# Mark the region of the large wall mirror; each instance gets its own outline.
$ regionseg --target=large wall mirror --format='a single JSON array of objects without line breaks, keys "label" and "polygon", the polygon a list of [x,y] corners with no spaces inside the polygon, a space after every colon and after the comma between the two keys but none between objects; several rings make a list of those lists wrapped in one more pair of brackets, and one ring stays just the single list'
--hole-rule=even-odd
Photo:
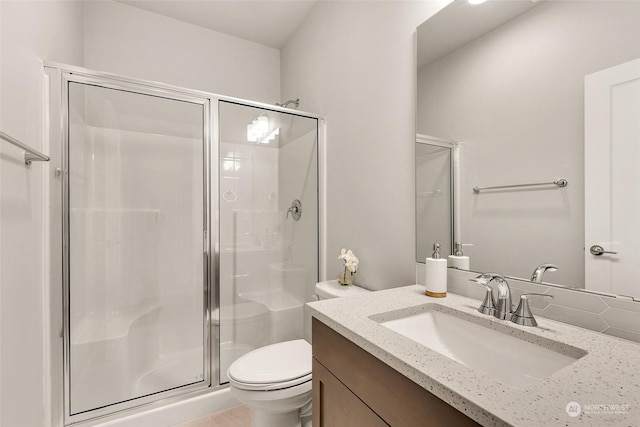
[{"label": "large wall mirror", "polygon": [[[473,6],[462,0],[454,1],[418,28],[417,134],[457,142],[460,158],[456,239],[474,245],[464,250],[470,258],[470,270],[479,272],[494,271],[516,278],[533,279],[534,269],[543,264],[555,265],[535,280],[581,289],[640,298],[640,84],[640,1],[491,1]],[[433,241],[433,227],[418,226],[417,242]],[[424,262],[424,253],[417,252],[417,262]]]}]

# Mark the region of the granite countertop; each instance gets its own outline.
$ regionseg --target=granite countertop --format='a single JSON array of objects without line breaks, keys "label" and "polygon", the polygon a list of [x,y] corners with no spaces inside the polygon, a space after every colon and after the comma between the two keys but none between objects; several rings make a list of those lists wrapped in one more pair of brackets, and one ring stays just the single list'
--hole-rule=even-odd
[{"label": "granite countertop", "polygon": [[[307,308],[314,317],[438,397],[484,426],[635,426],[640,425],[640,344],[601,334],[537,316],[538,327],[525,327],[478,313],[479,301],[451,293],[445,298],[426,297],[420,284],[359,295],[308,303]],[[432,303],[453,309],[467,317],[471,316],[483,325],[552,349],[554,345],[575,349],[586,355],[542,381],[526,389],[511,388],[488,376],[478,372],[385,327],[369,317],[373,315],[379,322],[386,312],[393,318],[423,311],[425,304]],[[566,406],[573,402],[579,403],[581,411],[578,416],[570,416]]]}]

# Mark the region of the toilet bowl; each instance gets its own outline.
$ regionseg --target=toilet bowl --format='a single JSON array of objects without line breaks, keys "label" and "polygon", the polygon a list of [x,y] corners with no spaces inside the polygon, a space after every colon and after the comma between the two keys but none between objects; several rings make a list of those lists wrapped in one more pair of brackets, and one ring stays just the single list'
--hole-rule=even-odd
[{"label": "toilet bowl", "polygon": [[[301,427],[301,416],[309,418],[311,411],[312,379],[312,355],[311,346],[304,340],[298,339],[269,345],[249,352],[232,363],[227,372],[232,395],[253,411],[252,427]],[[344,287],[334,280],[317,283],[315,290],[318,299],[327,299],[371,292],[354,285]]]},{"label": "toilet bowl", "polygon": [[269,345],[252,351],[236,360],[229,368],[227,374],[232,395],[245,405],[253,410],[253,427],[300,427],[300,419],[301,409],[305,409],[310,405],[312,388],[311,381],[312,362],[311,347],[305,340],[300,339]]}]

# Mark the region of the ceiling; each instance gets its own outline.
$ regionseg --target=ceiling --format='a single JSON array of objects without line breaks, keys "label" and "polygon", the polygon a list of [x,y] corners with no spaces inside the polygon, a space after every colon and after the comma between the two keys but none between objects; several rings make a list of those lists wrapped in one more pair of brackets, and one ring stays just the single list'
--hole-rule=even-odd
[{"label": "ceiling", "polygon": [[443,57],[449,53],[479,37],[521,14],[542,3],[542,0],[501,0],[499,1],[490,1],[474,6],[465,1],[454,1],[419,26],[417,32],[417,45],[418,69]]},{"label": "ceiling", "polygon": [[282,47],[310,12],[317,0],[118,0],[119,2],[165,16],[278,49]]}]

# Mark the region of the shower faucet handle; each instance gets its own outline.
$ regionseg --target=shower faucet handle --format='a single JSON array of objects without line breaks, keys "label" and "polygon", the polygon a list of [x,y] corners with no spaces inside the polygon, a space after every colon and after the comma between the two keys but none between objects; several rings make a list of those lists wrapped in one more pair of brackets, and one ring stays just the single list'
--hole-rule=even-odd
[{"label": "shower faucet handle", "polygon": [[292,203],[291,207],[287,210],[286,217],[288,219],[290,212],[292,217],[296,222],[300,219],[302,212],[301,204],[300,200],[296,199],[292,202]]}]

